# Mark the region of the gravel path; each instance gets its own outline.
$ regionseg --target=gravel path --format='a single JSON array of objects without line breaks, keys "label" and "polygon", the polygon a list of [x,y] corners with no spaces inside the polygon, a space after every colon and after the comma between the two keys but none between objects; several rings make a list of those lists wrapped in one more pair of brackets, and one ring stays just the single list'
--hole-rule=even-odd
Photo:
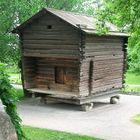
[{"label": "gravel path", "polygon": [[93,136],[101,138],[108,140],[140,140],[140,125],[135,124],[130,121],[133,116],[139,113],[140,113],[140,96],[125,95],[121,95],[121,101],[118,105],[113,105],[109,104],[109,100],[104,100],[100,103],[96,103],[94,109],[88,112],[84,112],[80,111],[78,106],[61,103],[50,103],[45,105],[41,103],[40,103],[39,99],[31,98],[33,99],[27,99],[18,104],[18,111],[21,116],[23,120],[23,124],[42,128],[47,128],[51,129],[64,131],[71,132]]}]

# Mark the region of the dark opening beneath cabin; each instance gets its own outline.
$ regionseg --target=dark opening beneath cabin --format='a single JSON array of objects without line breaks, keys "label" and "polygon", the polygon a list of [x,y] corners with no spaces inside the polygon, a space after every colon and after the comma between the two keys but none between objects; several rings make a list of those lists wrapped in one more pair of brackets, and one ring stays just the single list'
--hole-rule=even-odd
[{"label": "dark opening beneath cabin", "polygon": [[51,9],[46,9],[44,8],[35,15],[15,29],[13,31],[14,33],[18,33],[20,37],[21,43],[20,47],[21,51],[22,67],[22,71],[23,83],[24,89],[28,95],[34,93],[40,95],[44,95],[49,98],[50,93],[52,98],[56,98],[61,99],[61,101],[73,103],[78,104],[83,104],[92,102],[95,98],[99,96],[105,97],[105,95],[112,97],[119,93],[123,85],[125,67],[126,51],[126,46],[128,35],[125,33],[120,33],[114,25],[107,23],[107,25],[110,30],[106,35],[102,36],[97,35],[96,30],[96,20],[92,17],[59,10]]}]

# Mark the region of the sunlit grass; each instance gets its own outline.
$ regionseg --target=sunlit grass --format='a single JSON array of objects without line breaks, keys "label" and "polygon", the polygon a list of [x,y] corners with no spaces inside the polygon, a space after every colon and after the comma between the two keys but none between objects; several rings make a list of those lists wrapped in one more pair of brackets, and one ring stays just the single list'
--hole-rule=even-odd
[{"label": "sunlit grass", "polygon": [[26,137],[27,137],[31,140],[102,140],[94,137],[92,137],[83,135],[79,135],[71,133],[64,132],[51,130],[38,128],[35,128],[27,126],[23,126],[23,130],[25,133]]},{"label": "sunlit grass", "polygon": [[140,124],[140,114],[137,115],[132,118],[132,121],[138,124]]},{"label": "sunlit grass", "polygon": [[140,84],[140,72],[139,74],[137,73],[127,72],[125,75],[126,78],[125,81],[126,84]]}]

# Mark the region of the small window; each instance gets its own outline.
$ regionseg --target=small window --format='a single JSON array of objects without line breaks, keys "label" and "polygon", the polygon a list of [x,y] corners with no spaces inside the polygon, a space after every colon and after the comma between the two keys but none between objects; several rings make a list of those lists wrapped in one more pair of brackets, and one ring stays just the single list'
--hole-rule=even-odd
[{"label": "small window", "polygon": [[65,84],[65,68],[61,67],[55,67],[55,82],[61,84]]},{"label": "small window", "polygon": [[48,29],[52,29],[52,25],[48,25],[47,28]]}]

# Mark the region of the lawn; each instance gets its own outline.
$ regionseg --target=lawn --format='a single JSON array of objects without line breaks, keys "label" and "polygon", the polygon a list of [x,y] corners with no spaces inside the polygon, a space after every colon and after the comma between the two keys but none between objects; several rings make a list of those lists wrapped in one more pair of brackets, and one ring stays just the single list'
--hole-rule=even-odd
[{"label": "lawn", "polygon": [[125,90],[124,88],[125,92],[140,92],[140,74],[136,73],[132,72],[134,73],[130,72],[127,72],[125,75],[126,79],[125,77]]},{"label": "lawn", "polygon": [[137,115],[132,118],[132,121],[138,124],[140,124],[140,114]]},{"label": "lawn", "polygon": [[137,73],[127,72],[125,75],[126,79],[125,80],[126,84],[137,84],[135,85],[140,84],[140,72],[139,74]]},{"label": "lawn", "polygon": [[27,126],[23,126],[23,131],[24,131],[26,136],[31,140],[102,140],[94,137],[92,137],[83,135],[79,135],[71,133],[64,132],[51,130],[45,129],[35,128]]}]

